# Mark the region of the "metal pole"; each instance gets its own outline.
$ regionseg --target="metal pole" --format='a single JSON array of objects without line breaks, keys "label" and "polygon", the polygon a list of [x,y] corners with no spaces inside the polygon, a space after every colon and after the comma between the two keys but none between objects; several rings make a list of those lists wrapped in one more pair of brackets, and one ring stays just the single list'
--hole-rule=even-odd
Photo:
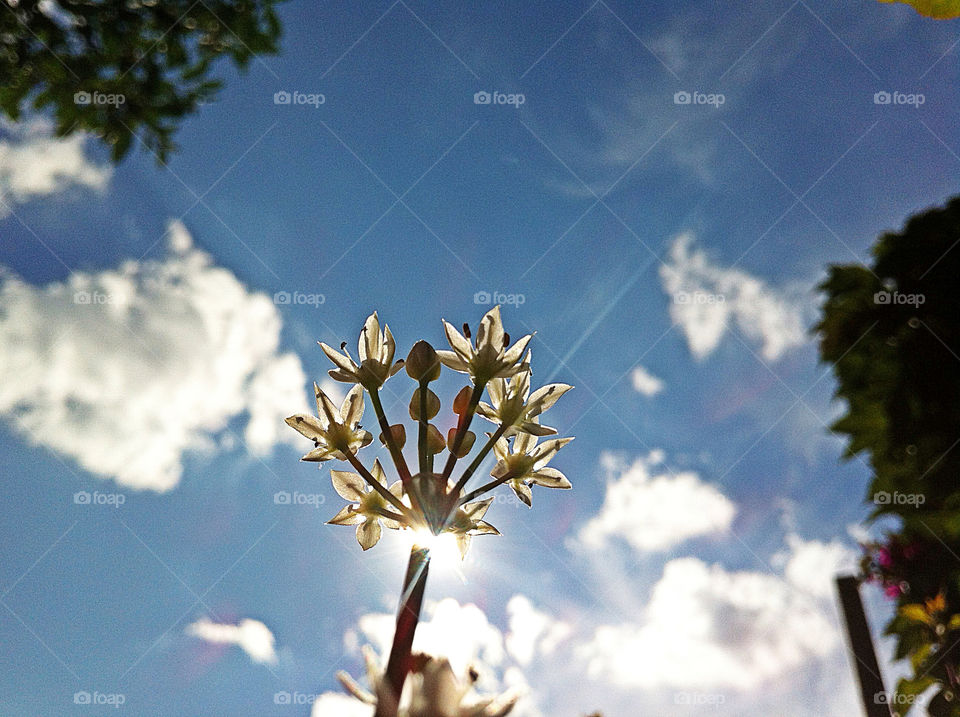
[{"label": "metal pole", "polygon": [[866,717],[892,717],[888,694],[885,690],[865,613],[859,592],[857,579],[852,576],[837,576],[836,581],[841,606],[846,625],[850,648],[854,658],[854,666],[856,670]]}]

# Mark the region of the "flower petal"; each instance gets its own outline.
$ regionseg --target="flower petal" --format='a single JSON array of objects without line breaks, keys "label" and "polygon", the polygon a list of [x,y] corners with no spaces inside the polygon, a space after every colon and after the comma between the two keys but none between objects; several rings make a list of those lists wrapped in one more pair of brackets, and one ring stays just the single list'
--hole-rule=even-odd
[{"label": "flower petal", "polygon": [[360,335],[358,345],[359,358],[361,363],[368,359],[378,360],[381,337],[379,321],[375,310],[366,320]]},{"label": "flower petal", "polygon": [[501,532],[492,525],[482,520],[477,522],[475,529],[471,530],[470,535],[485,535],[483,534],[501,535]]},{"label": "flower petal", "polygon": [[452,351],[438,350],[436,352],[438,358],[442,364],[456,371],[468,374],[469,370],[468,363],[456,353]]},{"label": "flower petal", "polygon": [[379,541],[382,531],[379,522],[375,519],[367,519],[362,524],[358,525],[356,533],[357,539],[363,550],[367,550],[374,546]]},{"label": "flower petal", "polygon": [[329,446],[321,445],[313,449],[303,456],[301,458],[302,461],[309,462],[324,462],[333,459],[335,451],[331,450]]},{"label": "flower petal", "polygon": [[333,486],[338,494],[345,499],[354,502],[358,502],[364,497],[366,490],[366,485],[364,480],[359,474],[347,471],[331,470],[331,478]]},{"label": "flower petal", "polygon": [[353,510],[352,506],[348,505],[343,508],[331,519],[326,523],[337,525],[354,525],[364,520],[363,516]]},{"label": "flower petal", "polygon": [[333,402],[319,386],[315,381],[314,387],[316,398],[318,415],[326,427],[337,422],[337,410],[336,406]]},{"label": "flower petal", "polygon": [[545,467],[533,472],[529,474],[528,479],[531,483],[549,488],[566,489],[571,489],[572,485],[565,475],[558,470],[549,467]]},{"label": "flower petal", "polygon": [[504,348],[504,333],[500,311],[500,306],[496,305],[486,313],[480,322],[477,332],[476,340],[477,350],[479,353],[484,347],[488,347],[498,354],[502,352]]},{"label": "flower petal", "polygon": [[356,371],[358,367],[349,357],[339,352],[323,342],[319,342],[320,347],[330,360],[339,368],[345,372],[351,373]]},{"label": "flower petal", "polygon": [[396,343],[388,325],[384,325],[384,339],[381,346],[379,360],[385,367],[391,366],[395,353]]},{"label": "flower petal", "polygon": [[573,387],[562,383],[554,383],[538,388],[530,397],[528,403],[533,409],[528,415],[532,416],[536,416],[552,407],[561,396]]},{"label": "flower petal", "polygon": [[364,408],[363,388],[358,384],[351,389],[340,408],[340,417],[343,424],[352,428],[357,424],[362,416]]},{"label": "flower petal", "polygon": [[478,521],[482,518],[493,501],[493,496],[482,501],[478,501],[466,504],[462,506],[462,510],[465,516],[472,521]]},{"label": "flower petal", "polygon": [[308,414],[296,414],[286,418],[285,422],[290,426],[306,437],[316,441],[325,439],[325,428],[317,418]]},{"label": "flower petal", "polygon": [[530,508],[532,505],[532,490],[527,484],[519,480],[513,480],[508,483],[519,499]]},{"label": "flower petal", "polygon": [[474,354],[473,348],[468,340],[454,327],[443,319],[443,324],[446,336],[453,350],[465,361],[469,361]]},{"label": "flower petal", "polygon": [[[528,334],[519,339],[504,353],[503,360],[507,365],[513,365],[518,361],[526,348],[533,335],[534,334]],[[529,364],[529,355],[525,363]]]}]

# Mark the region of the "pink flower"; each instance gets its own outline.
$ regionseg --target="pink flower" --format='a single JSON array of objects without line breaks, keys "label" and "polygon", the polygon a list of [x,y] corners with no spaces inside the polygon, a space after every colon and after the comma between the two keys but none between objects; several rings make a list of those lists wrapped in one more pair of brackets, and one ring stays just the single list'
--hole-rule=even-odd
[{"label": "pink flower", "polygon": [[884,547],[877,550],[877,563],[881,568],[888,569],[893,566],[893,560],[889,549]]}]

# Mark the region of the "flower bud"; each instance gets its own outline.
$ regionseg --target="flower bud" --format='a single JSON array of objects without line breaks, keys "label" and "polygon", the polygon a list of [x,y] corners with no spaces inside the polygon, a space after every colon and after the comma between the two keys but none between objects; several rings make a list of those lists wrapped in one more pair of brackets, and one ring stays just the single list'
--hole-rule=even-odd
[{"label": "flower bud", "polygon": [[[459,459],[469,454],[475,442],[476,434],[471,431],[465,431],[459,448],[455,455]],[[457,427],[451,427],[448,432],[447,439],[447,443],[448,449],[452,451],[457,431]]]},{"label": "flower bud", "polygon": [[455,398],[452,406],[453,410],[456,415],[461,415],[466,412],[472,395],[472,388],[469,386],[464,386]]},{"label": "flower bud", "polygon": [[[406,438],[404,425],[400,423],[390,426],[390,430],[391,438],[397,446],[398,448],[402,449],[405,443]],[[385,440],[384,433],[381,432],[379,439],[382,444],[387,445],[387,440]]]},{"label": "flower bud", "polygon": [[441,364],[434,349],[428,342],[421,340],[416,342],[410,351],[405,362],[405,368],[409,376],[417,381],[424,382],[436,380],[440,376]]},{"label": "flower bud", "polygon": [[[437,395],[430,389],[426,389],[426,415],[422,420],[429,420],[435,417],[438,413],[440,409],[440,401]],[[421,420],[420,412],[421,388],[414,389],[409,405],[409,412],[411,419],[417,421]]]},{"label": "flower bud", "polygon": [[446,444],[442,435],[437,427],[432,424],[430,424],[428,428],[427,437],[427,453],[431,455],[437,454],[444,450],[446,446]]}]

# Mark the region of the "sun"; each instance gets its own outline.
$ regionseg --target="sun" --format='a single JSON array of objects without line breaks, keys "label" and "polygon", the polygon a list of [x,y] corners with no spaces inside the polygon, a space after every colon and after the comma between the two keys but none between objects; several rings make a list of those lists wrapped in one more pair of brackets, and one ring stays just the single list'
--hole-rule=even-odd
[{"label": "sun", "polygon": [[426,529],[419,529],[415,530],[401,530],[401,536],[404,542],[411,548],[415,545],[429,548],[432,568],[451,569],[459,574],[462,563],[462,560],[455,535],[451,533],[443,533],[436,535]]}]

